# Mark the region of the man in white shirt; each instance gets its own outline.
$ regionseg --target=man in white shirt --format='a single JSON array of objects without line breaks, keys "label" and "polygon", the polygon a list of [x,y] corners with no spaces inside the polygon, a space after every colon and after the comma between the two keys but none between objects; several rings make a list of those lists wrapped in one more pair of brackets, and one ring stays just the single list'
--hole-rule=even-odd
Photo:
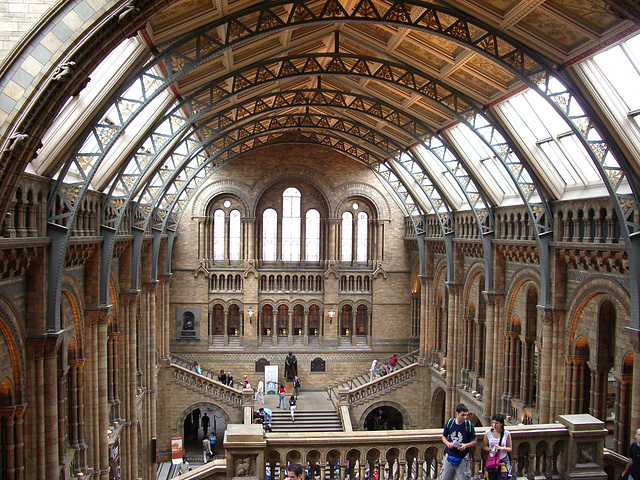
[{"label": "man in white shirt", "polygon": [[255,394],[254,400],[258,400],[259,397],[260,399],[261,404],[264,404],[264,384],[262,379],[260,377]]}]

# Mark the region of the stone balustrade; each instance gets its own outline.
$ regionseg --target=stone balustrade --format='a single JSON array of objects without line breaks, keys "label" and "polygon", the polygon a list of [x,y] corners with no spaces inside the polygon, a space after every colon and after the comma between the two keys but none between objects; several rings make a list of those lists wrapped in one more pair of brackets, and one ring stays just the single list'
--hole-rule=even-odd
[{"label": "stone balustrade", "polygon": [[[247,476],[263,479],[282,480],[286,478],[285,466],[290,462],[298,462],[309,466],[319,480],[344,480],[348,477],[372,478],[372,469],[381,468],[379,478],[384,479],[384,465],[390,465],[390,479],[395,468],[397,480],[429,480],[439,478],[444,450],[440,429],[391,431],[326,432],[305,434],[283,433],[262,434],[261,427],[254,425],[243,425],[227,431],[224,444],[227,455],[227,478]],[[604,441],[607,433],[602,422],[589,415],[561,415],[559,423],[541,425],[508,427],[512,435],[513,451],[511,455],[513,470],[518,478],[553,478],[603,480],[607,478],[605,471]],[[474,477],[481,478],[483,461],[482,449],[478,446],[471,451]],[[613,475],[618,475],[624,467],[624,462],[614,458],[614,464],[608,463],[605,468]],[[480,442],[486,428],[476,429]]]}]

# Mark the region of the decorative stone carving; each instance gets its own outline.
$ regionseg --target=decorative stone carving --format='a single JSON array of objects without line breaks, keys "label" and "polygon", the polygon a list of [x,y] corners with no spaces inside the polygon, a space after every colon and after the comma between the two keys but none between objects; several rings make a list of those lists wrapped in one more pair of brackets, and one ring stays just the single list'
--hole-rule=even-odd
[{"label": "decorative stone carving", "polygon": [[238,458],[235,459],[235,476],[239,477],[256,476],[255,458],[249,456]]},{"label": "decorative stone carving", "polygon": [[137,5],[137,0],[131,0],[125,4],[123,8],[118,17],[118,21],[121,22],[125,20],[129,16],[134,13],[136,13],[140,11]]},{"label": "decorative stone carving", "polygon": [[55,70],[53,74],[52,80],[58,82],[63,82],[67,81],[72,78],[74,72],[76,68],[76,63],[73,61],[68,61],[58,66]]}]

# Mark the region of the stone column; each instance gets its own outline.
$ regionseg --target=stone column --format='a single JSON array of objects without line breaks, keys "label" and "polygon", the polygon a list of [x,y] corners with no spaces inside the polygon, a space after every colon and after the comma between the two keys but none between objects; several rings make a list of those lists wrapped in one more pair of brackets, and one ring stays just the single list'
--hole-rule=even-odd
[{"label": "stone column", "polygon": [[447,412],[454,412],[457,401],[456,385],[459,378],[459,359],[460,355],[459,336],[460,329],[458,319],[458,304],[461,285],[451,282],[447,282],[446,285],[449,302],[447,321],[448,338],[447,343],[447,363],[446,367],[447,373],[446,381],[447,399]]},{"label": "stone column", "polygon": [[44,416],[42,422],[46,428],[44,428],[44,441],[40,453],[45,459],[45,469],[43,478],[50,480],[58,480],[59,476],[59,445],[58,440],[59,436],[58,409],[58,380],[57,355],[62,335],[58,334],[47,334],[45,339],[43,355],[44,359],[44,389],[43,393],[44,407]]},{"label": "stone column", "polygon": [[223,330],[224,346],[229,345],[228,326],[228,310],[224,310],[223,315]]},{"label": "stone column", "polygon": [[484,291],[486,303],[486,343],[484,361],[485,383],[483,409],[483,423],[487,423],[492,414],[491,408],[492,398],[495,396],[493,388],[490,387],[495,384],[493,372],[494,360],[494,349],[496,344],[500,338],[499,332],[494,328],[496,323],[495,313],[496,301],[496,296],[494,292]]},{"label": "stone column", "polygon": [[432,291],[433,277],[419,275],[420,285],[420,323],[419,332],[420,336],[419,345],[419,357],[424,360],[432,361],[431,355],[435,345],[434,341],[435,337],[434,333],[435,327],[431,308],[427,308],[430,304],[429,299],[430,292]]},{"label": "stone column", "polygon": [[538,394],[539,398],[537,405],[540,416],[540,423],[550,423],[550,419],[552,384],[552,358],[554,354],[553,349],[554,344],[553,337],[553,330],[555,319],[554,313],[552,309],[547,307],[538,306],[538,311],[539,317],[543,321],[542,338],[542,346],[540,366],[539,390]]},{"label": "stone column", "polygon": [[24,447],[24,412],[25,406],[20,405],[15,407],[14,416],[14,458],[15,480],[24,480],[24,454],[25,456]]},{"label": "stone column", "polygon": [[292,346],[293,344],[293,313],[292,311],[288,311],[287,316],[287,332],[288,336],[287,340],[288,346]]},{"label": "stone column", "polygon": [[304,315],[303,333],[304,335],[303,340],[304,338],[304,344],[306,347],[309,343],[309,313],[308,311],[304,311],[303,315]]},{"label": "stone column", "polygon": [[327,259],[330,261],[336,261],[336,247],[337,225],[340,219],[330,218],[328,220],[329,227],[328,244],[328,254]]},{"label": "stone column", "polygon": [[14,419],[14,408],[9,406],[10,407],[0,407],[0,433],[2,436],[2,442],[0,452],[2,459],[1,470],[3,474],[3,479],[10,480],[15,480],[15,456],[14,433],[15,424]]}]

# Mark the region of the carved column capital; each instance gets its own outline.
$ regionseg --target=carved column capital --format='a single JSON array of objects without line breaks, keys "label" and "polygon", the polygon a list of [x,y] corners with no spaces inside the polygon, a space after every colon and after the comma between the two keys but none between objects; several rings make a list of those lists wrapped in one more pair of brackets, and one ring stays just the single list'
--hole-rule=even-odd
[{"label": "carved column capital", "polygon": [[106,305],[108,306],[88,307],[85,311],[85,318],[88,325],[99,325],[107,323],[109,317],[113,316],[113,309],[112,305]]}]

